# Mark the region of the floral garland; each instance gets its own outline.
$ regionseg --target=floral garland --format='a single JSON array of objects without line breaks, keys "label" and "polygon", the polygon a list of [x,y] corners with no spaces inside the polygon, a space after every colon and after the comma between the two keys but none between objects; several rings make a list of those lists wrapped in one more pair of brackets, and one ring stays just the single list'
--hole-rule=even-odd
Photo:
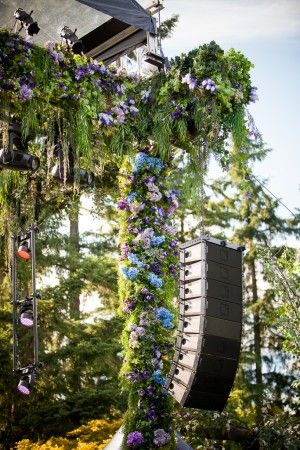
[{"label": "floral garland", "polygon": [[178,263],[178,252],[175,227],[171,224],[171,218],[178,205],[178,191],[168,189],[166,182],[171,171],[171,162],[165,163],[156,156],[153,148],[149,147],[136,154],[135,158],[129,159],[124,163],[120,173],[120,182],[121,198],[118,204],[120,212],[120,294],[123,311],[127,317],[125,329],[123,334],[124,358],[122,377],[129,392],[129,403],[125,421],[125,431],[124,448],[150,449],[155,448],[173,448],[174,443],[170,416],[172,401],[164,389],[165,377],[169,369],[173,343],[173,330],[175,326],[175,312],[173,302]]},{"label": "floral garland", "polygon": [[[87,155],[87,165],[96,160],[95,155],[103,160],[107,138],[110,142],[112,134],[116,135],[121,125],[125,127],[134,120],[138,112],[133,95],[134,79],[112,67],[107,67],[102,63],[74,53],[67,46],[48,41],[43,48],[23,40],[20,36],[9,32],[0,30],[0,95],[1,105],[0,116],[9,121],[11,116],[22,124],[24,134],[47,135],[50,142],[54,127],[60,130],[64,128],[61,132],[59,137],[61,141],[66,139],[66,148],[70,142],[77,156],[83,157]],[[102,152],[95,153],[95,148],[99,148],[101,142]]]}]

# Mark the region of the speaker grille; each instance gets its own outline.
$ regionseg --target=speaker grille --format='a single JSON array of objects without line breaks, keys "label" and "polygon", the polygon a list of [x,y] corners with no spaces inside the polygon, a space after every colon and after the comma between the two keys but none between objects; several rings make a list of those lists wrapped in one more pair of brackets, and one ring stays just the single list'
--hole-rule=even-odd
[{"label": "speaker grille", "polygon": [[167,380],[166,387],[170,393],[182,406],[220,411],[224,408],[231,390],[237,369],[241,343],[242,323],[242,252],[243,248],[204,236],[198,239],[183,244],[180,249],[181,268],[180,273],[180,289],[179,310],[180,316],[176,341],[176,348],[170,372]]}]

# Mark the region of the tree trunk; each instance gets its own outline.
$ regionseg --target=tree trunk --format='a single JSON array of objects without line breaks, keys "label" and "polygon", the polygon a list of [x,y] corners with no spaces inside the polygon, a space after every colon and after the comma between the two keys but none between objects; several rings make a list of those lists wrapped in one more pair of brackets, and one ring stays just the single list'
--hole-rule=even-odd
[{"label": "tree trunk", "polygon": [[77,272],[80,256],[79,228],[79,201],[72,209],[69,214],[69,279],[70,283],[69,294],[69,308],[70,318],[77,320],[80,318],[80,301],[81,285],[80,280],[77,279]]},{"label": "tree trunk", "polygon": [[255,260],[253,259],[250,264],[251,277],[252,285],[252,302],[254,306],[254,323],[253,327],[254,333],[254,344],[255,366],[256,390],[256,424],[258,427],[261,422],[262,418],[263,392],[262,367],[261,348],[261,330],[260,315],[259,310],[257,306],[258,297],[257,290],[257,284],[256,271]]}]

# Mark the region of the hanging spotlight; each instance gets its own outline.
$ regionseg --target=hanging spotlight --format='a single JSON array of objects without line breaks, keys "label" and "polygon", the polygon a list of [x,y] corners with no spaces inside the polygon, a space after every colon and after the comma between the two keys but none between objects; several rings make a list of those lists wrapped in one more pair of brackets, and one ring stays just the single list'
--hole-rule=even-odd
[{"label": "hanging spotlight", "polygon": [[21,241],[20,245],[18,249],[17,254],[19,257],[27,261],[31,258],[31,250],[30,246],[29,239],[24,239],[26,240]]},{"label": "hanging spotlight", "polygon": [[33,327],[34,323],[33,308],[33,303],[32,298],[26,298],[22,305],[20,309],[20,314],[19,321],[23,326],[28,328]]},{"label": "hanging spotlight", "polygon": [[27,367],[23,369],[20,370],[22,374],[20,380],[17,387],[18,391],[23,395],[29,395],[31,391],[36,377],[35,370],[33,367]]},{"label": "hanging spotlight", "polygon": [[38,157],[26,153],[27,147],[22,141],[21,134],[20,126],[16,124],[10,124],[8,132],[9,138],[8,147],[0,149],[0,165],[1,169],[7,168],[8,169],[22,171],[35,171],[39,168],[40,162]]},{"label": "hanging spotlight", "polygon": [[80,54],[83,50],[83,45],[81,40],[77,37],[76,33],[77,29],[76,28],[73,32],[68,26],[64,26],[60,31],[60,35],[64,42],[72,49],[73,53],[78,54]]},{"label": "hanging spotlight", "polygon": [[28,35],[32,36],[40,31],[40,29],[36,21],[35,22],[31,16],[33,12],[33,9],[29,14],[21,8],[18,8],[14,13],[14,18],[21,23],[21,27],[19,31],[21,31],[23,27],[24,28],[25,28]]}]

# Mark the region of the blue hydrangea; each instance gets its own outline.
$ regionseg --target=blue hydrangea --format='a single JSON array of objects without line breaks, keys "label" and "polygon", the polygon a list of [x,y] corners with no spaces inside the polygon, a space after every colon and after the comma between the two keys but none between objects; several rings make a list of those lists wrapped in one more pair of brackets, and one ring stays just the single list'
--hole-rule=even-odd
[{"label": "blue hydrangea", "polygon": [[163,284],[162,280],[153,273],[151,271],[148,275],[148,279],[151,285],[156,287],[157,288],[161,288]]},{"label": "blue hydrangea", "polygon": [[130,262],[138,267],[144,267],[144,263],[138,259],[138,257],[133,253],[128,253],[128,259]]},{"label": "blue hydrangea", "polygon": [[164,378],[161,374],[161,371],[159,370],[157,370],[153,372],[152,376],[155,383],[163,386],[164,385],[166,381],[165,376]]},{"label": "blue hydrangea", "polygon": [[120,270],[124,277],[125,278],[129,280],[134,280],[137,276],[139,272],[139,270],[138,269],[134,267],[130,268],[126,268],[125,266],[121,266],[120,269]]},{"label": "blue hydrangea", "polygon": [[129,194],[127,198],[127,201],[130,203],[132,203],[135,198],[137,194],[138,193],[132,192],[134,193]]},{"label": "blue hydrangea", "polygon": [[136,172],[140,170],[145,164],[147,168],[152,169],[157,169],[157,171],[161,171],[163,167],[163,163],[161,159],[155,157],[151,157],[145,153],[143,152],[139,152],[136,156],[134,165],[133,166],[133,171]]},{"label": "blue hydrangea", "polygon": [[155,236],[151,238],[151,244],[155,246],[159,246],[161,244],[165,241],[165,236],[161,235],[162,236],[156,236],[155,238]]},{"label": "blue hydrangea", "polygon": [[172,321],[174,317],[174,313],[173,315],[168,309],[161,307],[160,308],[156,308],[155,313],[157,318],[161,323],[162,326],[167,329],[171,329],[174,328],[174,323],[173,325]]}]

